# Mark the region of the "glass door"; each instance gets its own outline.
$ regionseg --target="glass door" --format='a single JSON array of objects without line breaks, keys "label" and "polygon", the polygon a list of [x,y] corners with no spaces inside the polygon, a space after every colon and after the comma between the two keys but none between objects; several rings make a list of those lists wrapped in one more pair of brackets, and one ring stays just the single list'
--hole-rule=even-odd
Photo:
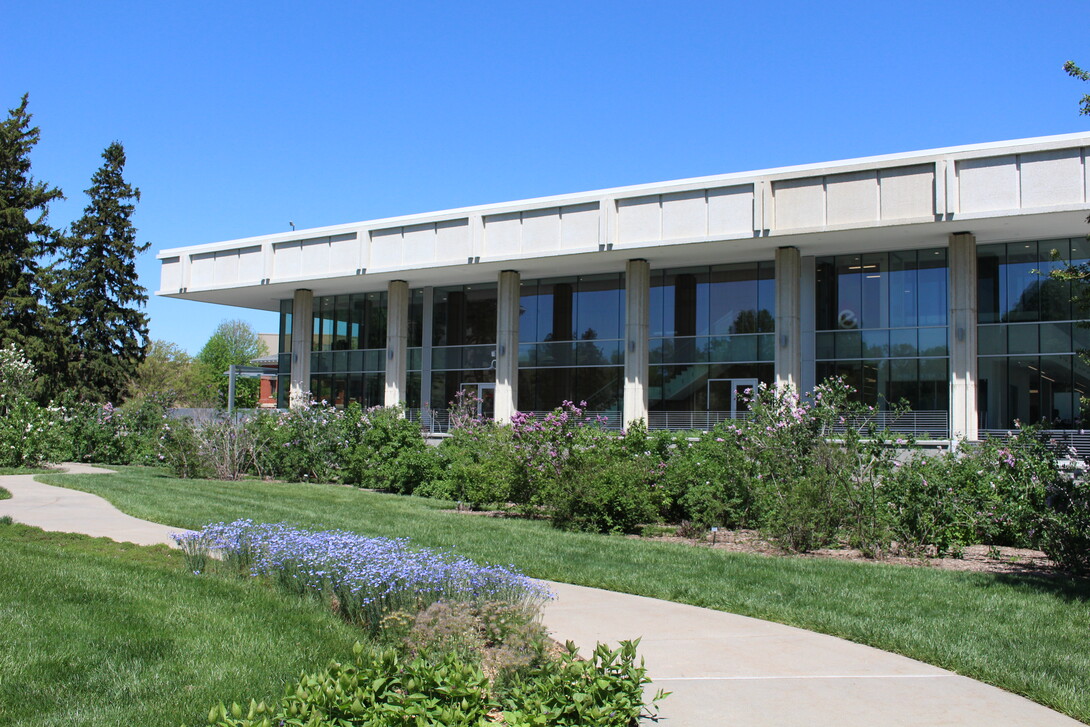
[{"label": "glass door", "polygon": [[495,392],[495,383],[462,382],[459,387],[461,390],[473,395],[476,405],[476,413],[479,418],[494,418]]},{"label": "glass door", "polygon": [[730,412],[731,418],[736,418],[749,410],[748,401],[756,391],[758,384],[757,379],[709,379],[707,399],[708,403],[708,411]]}]

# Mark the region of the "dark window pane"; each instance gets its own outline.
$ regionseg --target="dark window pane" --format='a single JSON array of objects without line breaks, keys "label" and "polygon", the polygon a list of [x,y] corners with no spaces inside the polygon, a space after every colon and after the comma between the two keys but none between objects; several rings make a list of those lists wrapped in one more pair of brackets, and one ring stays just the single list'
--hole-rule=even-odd
[{"label": "dark window pane", "polygon": [[886,282],[884,281],[887,255],[883,253],[872,253],[861,256],[862,270],[861,282],[862,292],[860,328],[880,328],[888,326],[888,301],[886,293]]},{"label": "dark window pane", "polygon": [[575,333],[580,340],[614,339],[622,337],[622,326],[624,293],[619,275],[608,275],[604,276],[584,277],[579,278],[576,305],[576,322]]},{"label": "dark window pane", "polygon": [[945,249],[937,250],[918,250],[917,277],[918,292],[916,298],[918,306],[918,325],[923,326],[946,325],[948,313],[947,294],[948,275],[947,264],[947,254]]},{"label": "dark window pane", "polygon": [[889,323],[889,327],[908,327],[917,325],[917,255],[915,251],[889,253]]},{"label": "dark window pane", "polygon": [[1001,290],[1003,286],[1003,264],[1005,260],[1006,245],[981,245],[977,249],[978,323],[996,323],[1001,321]]},{"label": "dark window pane", "polygon": [[1040,349],[1042,353],[1072,353],[1072,344],[1071,339],[1072,323],[1041,323],[1040,328]]},{"label": "dark window pane", "polygon": [[980,427],[990,429],[1002,429],[1011,426],[1010,419],[1007,413],[1007,358],[1003,357],[978,358],[978,379],[977,384],[978,418]]},{"label": "dark window pane", "polygon": [[1022,353],[1037,353],[1039,350],[1039,342],[1038,338],[1039,330],[1039,326],[1033,325],[1013,325],[1007,327],[1008,339],[1008,352],[1013,354]]},{"label": "dark window pane", "polygon": [[948,352],[947,342],[948,340],[948,328],[920,328],[918,331],[918,347],[919,355],[924,356],[946,356]]},{"label": "dark window pane", "polygon": [[1007,245],[1007,263],[1005,267],[1004,321],[1010,322],[1033,321],[1039,320],[1040,299],[1040,278],[1033,272],[1039,264],[1036,242],[1027,243],[1012,243]]},{"label": "dark window pane", "polygon": [[917,328],[890,330],[890,357],[911,357],[917,355]]},{"label": "dark window pane", "polygon": [[837,281],[836,285],[837,303],[837,322],[836,327],[840,329],[858,329],[862,324],[862,256],[853,256],[837,256],[836,261]]},{"label": "dark window pane", "polygon": [[1001,325],[987,325],[978,327],[978,353],[982,355],[993,354],[1007,354],[1007,335],[1006,327]]}]

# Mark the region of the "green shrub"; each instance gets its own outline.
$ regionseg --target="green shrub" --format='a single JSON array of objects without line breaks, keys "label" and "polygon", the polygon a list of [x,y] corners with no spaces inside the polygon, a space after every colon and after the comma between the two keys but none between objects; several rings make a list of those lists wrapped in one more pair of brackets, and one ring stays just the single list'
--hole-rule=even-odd
[{"label": "green shrub", "polygon": [[670,437],[672,450],[666,456],[666,463],[657,487],[660,493],[660,511],[667,520],[675,522],[689,521],[702,528],[717,526],[736,528],[758,527],[760,520],[760,513],[754,487],[755,469],[752,462],[744,456],[736,438],[728,435],[723,425],[719,425],[707,434],[697,437],[675,435]]},{"label": "green shrub", "polygon": [[[613,650],[602,644],[598,645],[589,660],[581,660],[574,645],[570,641],[560,659],[548,662],[520,676],[510,687],[502,698],[504,724],[514,727],[562,726],[567,727],[627,727],[636,725],[644,708],[643,687],[650,682],[642,662],[636,664],[637,641],[622,641],[618,648]],[[660,690],[650,701],[655,704],[667,695]]]},{"label": "green shrub", "polygon": [[198,429],[190,418],[170,420],[164,424],[159,443],[158,460],[166,466],[178,477],[192,479],[210,476],[211,469],[202,455]]},{"label": "green shrub", "polygon": [[348,440],[344,430],[345,412],[324,404],[314,403],[309,406],[273,413],[262,412],[250,419],[247,425],[254,433],[254,438],[267,443],[260,454],[256,468],[263,474],[288,481],[304,481],[327,482],[334,481],[340,473]]},{"label": "green shrub", "polygon": [[511,428],[491,422],[470,421],[451,430],[451,435],[436,449],[437,469],[432,476],[432,481],[416,493],[459,501],[477,509],[506,504],[514,498],[513,492],[517,482],[515,447]]},{"label": "green shrub", "polygon": [[1090,483],[1081,471],[1051,482],[1046,488],[1039,518],[1039,541],[1041,549],[1062,569],[1083,576],[1090,576]]},{"label": "green shrub", "polygon": [[43,463],[63,458],[63,424],[60,410],[54,407],[42,407],[29,399],[20,397],[12,401],[7,400],[5,395],[0,395],[0,403],[6,414],[0,417],[0,467],[34,467]]},{"label": "green shrub", "polygon": [[376,407],[363,410],[355,402],[346,409],[344,425],[346,448],[344,452],[343,482],[403,494],[412,494],[422,483],[434,480],[438,467],[437,457],[426,444],[419,425],[408,420],[401,407]]},{"label": "green shrub", "polygon": [[393,649],[372,655],[357,644],[355,665],[330,664],[324,671],[301,676],[298,682],[288,685],[279,703],[271,706],[251,701],[249,706],[219,704],[210,710],[209,723],[223,727],[268,727],[285,724],[304,725],[311,727],[379,727],[410,726],[477,727],[485,724],[492,705],[488,697],[487,681],[479,668],[464,663],[456,654],[450,653],[433,665],[420,657],[407,662]]},{"label": "green shrub", "polygon": [[587,461],[579,468],[566,468],[565,474],[551,481],[542,495],[542,501],[548,508],[554,526],[561,529],[609,533],[636,533],[641,524],[654,521],[657,516],[651,494],[651,474],[642,463],[635,459],[615,458]]}]

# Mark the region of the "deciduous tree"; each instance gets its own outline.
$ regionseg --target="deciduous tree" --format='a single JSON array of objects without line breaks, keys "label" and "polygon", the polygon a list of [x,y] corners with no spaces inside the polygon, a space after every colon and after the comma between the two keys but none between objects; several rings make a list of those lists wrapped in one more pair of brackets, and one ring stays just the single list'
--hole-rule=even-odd
[{"label": "deciduous tree", "polygon": [[[250,325],[242,320],[230,320],[222,322],[198,354],[197,358],[210,374],[216,376],[217,386],[219,390],[221,403],[227,404],[228,378],[222,375],[230,365],[250,366],[253,359],[267,354],[267,348]],[[260,383],[255,379],[239,379],[236,383],[235,407],[246,408],[256,406]]]}]

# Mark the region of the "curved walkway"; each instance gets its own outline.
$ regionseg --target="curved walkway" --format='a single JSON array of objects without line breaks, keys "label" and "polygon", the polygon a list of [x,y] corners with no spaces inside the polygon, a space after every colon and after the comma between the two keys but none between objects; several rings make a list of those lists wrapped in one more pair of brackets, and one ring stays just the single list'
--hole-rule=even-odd
[{"label": "curved walkway", "polygon": [[[681,604],[560,583],[551,584],[559,598],[546,606],[543,619],[556,638],[573,641],[585,650],[598,641],[613,642],[642,635],[640,649],[654,682],[650,690],[663,689],[674,693],[661,704],[660,723],[677,727],[731,726],[767,727],[1062,727],[1082,724],[1056,712],[1008,692],[911,659],[832,637],[770,622]],[[0,476],[0,486],[12,492],[13,498],[0,501],[0,514],[43,529],[76,532],[140,544],[173,543],[168,534],[182,530],[129,517],[98,496],[35,482],[32,475]],[[83,465],[66,465],[67,472],[111,472]]]}]

